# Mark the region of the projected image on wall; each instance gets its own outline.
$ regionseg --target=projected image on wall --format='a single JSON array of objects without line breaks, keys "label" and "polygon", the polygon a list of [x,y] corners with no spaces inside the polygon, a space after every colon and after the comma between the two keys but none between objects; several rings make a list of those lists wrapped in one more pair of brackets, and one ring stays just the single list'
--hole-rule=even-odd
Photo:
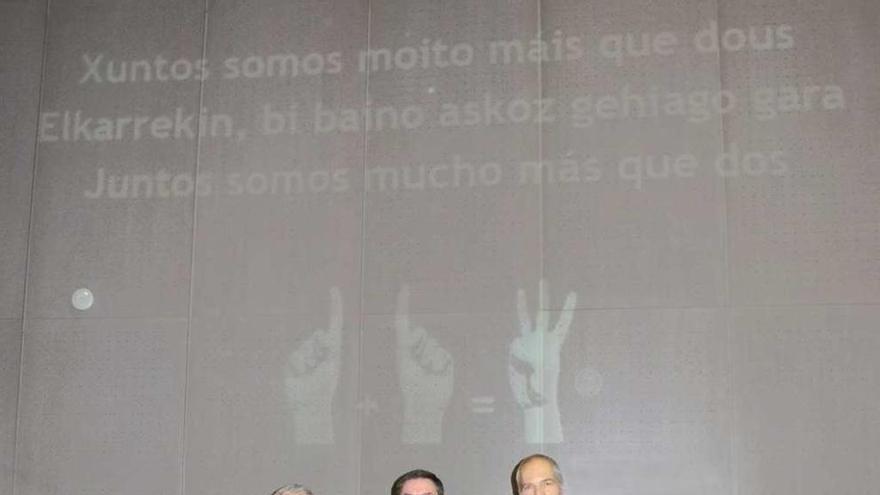
[{"label": "projected image on wall", "polygon": [[[880,4],[875,0],[460,0],[150,0],[4,0],[0,13],[0,281],[0,495],[268,494],[279,487],[316,495],[382,495],[401,474],[422,468],[436,474],[448,493],[622,495],[868,494],[880,485],[880,166]],[[539,452],[559,461],[540,458],[516,480],[515,462]],[[424,492],[397,495],[442,495],[433,479],[420,478]]]}]

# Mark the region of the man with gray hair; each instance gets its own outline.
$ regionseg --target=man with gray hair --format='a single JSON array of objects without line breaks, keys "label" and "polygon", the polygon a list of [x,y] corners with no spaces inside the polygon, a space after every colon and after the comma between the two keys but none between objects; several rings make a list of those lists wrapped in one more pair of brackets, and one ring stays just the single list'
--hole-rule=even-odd
[{"label": "man with gray hair", "polygon": [[553,458],[543,454],[532,454],[520,460],[515,466],[511,476],[511,482],[514,495],[561,495],[563,491],[563,476],[558,464]]},{"label": "man with gray hair", "polygon": [[312,491],[308,488],[300,484],[294,484],[292,485],[286,485],[279,488],[274,491],[271,495],[313,495]]}]

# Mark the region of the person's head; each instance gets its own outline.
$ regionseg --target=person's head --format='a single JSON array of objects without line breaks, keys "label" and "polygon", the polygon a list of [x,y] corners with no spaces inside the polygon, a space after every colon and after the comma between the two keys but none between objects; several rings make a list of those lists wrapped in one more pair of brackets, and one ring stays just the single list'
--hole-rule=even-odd
[{"label": "person's head", "polygon": [[403,474],[394,481],[391,488],[391,495],[444,495],[444,489],[442,481],[434,474],[428,471],[420,469],[416,469]]},{"label": "person's head", "polygon": [[312,491],[308,488],[300,484],[292,484],[283,486],[275,490],[271,495],[313,495]]},{"label": "person's head", "polygon": [[512,482],[515,495],[561,495],[563,486],[563,476],[556,461],[551,457],[541,454],[533,454],[522,459],[517,463],[512,474]]}]

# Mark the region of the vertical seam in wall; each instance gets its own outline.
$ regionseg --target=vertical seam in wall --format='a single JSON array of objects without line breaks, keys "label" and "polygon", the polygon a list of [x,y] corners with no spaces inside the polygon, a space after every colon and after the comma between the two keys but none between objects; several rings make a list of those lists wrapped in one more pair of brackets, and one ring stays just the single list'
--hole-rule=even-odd
[{"label": "vertical seam in wall", "polygon": [[[723,292],[722,297],[722,304],[725,338],[725,350],[726,364],[728,371],[727,406],[729,413],[728,465],[730,470],[729,475],[731,486],[731,493],[735,495],[739,494],[738,477],[738,452],[737,415],[735,406],[736,386],[737,382],[736,369],[733,360],[733,348],[735,343],[731,321],[730,282],[731,273],[729,255],[729,245],[730,241],[729,228],[728,182],[726,177],[720,177],[721,185],[721,199],[720,203],[723,210],[718,216],[721,221],[720,233],[723,280],[721,286]],[[724,90],[724,50],[719,48],[717,60],[719,91]],[[722,154],[726,152],[727,134],[725,123],[726,115],[719,115],[719,126]],[[714,4],[715,10],[715,23],[720,26],[720,0],[716,0]]]},{"label": "vertical seam in wall", "polygon": [[[539,285],[539,292],[537,296],[537,309],[535,325],[540,318],[540,312],[549,310],[549,303],[544,297],[546,286],[544,267],[545,267],[544,230],[545,223],[544,218],[544,199],[545,175],[543,167],[543,123],[540,117],[538,123],[537,155],[539,179],[538,202]],[[543,116],[543,56],[539,56],[539,60],[537,64],[537,71],[538,115]],[[536,13],[537,23],[535,36],[539,43],[543,41],[542,18],[542,0],[536,0]],[[542,450],[546,450],[544,439],[544,433],[546,429],[545,418],[542,412],[540,419],[542,427],[540,437]],[[544,372],[544,364],[542,361],[540,381],[543,385],[545,379]],[[544,350],[542,341],[542,350],[541,355],[543,360]],[[537,409],[541,411],[542,407]]]},{"label": "vertical seam in wall", "polygon": [[[538,171],[538,292],[536,299],[535,325],[541,318],[540,312],[549,310],[549,304],[544,297],[546,287],[544,277],[544,134],[544,125],[539,117],[538,122],[538,148],[537,153]],[[544,57],[539,55],[537,66],[538,90],[538,115],[544,115],[544,75],[543,71]],[[542,20],[541,15],[541,0],[536,0],[535,9],[536,24],[534,37],[538,40],[543,40],[543,31],[541,27]],[[544,435],[545,428],[544,415],[540,412],[539,423],[542,427],[539,435],[542,452],[545,448]],[[543,357],[544,341],[541,340],[541,366],[538,370],[540,383],[544,384],[544,368]],[[542,412],[542,407],[536,409]]]},{"label": "vertical seam in wall", "polygon": [[[543,156],[543,124],[542,119],[538,118],[538,128],[537,157],[539,165],[539,233],[540,279],[544,279],[544,183]],[[537,65],[538,91],[539,99],[538,103],[539,115],[543,115],[543,57],[539,57],[539,61]],[[537,0],[537,31],[536,36],[538,40],[543,40],[542,23],[542,0]],[[547,308],[539,308],[540,311]]]},{"label": "vertical seam in wall", "polygon": [[[722,306],[725,308],[730,308],[730,282],[731,274],[729,256],[729,236],[728,181],[726,177],[720,177],[722,188],[721,187],[723,214],[721,218],[723,221],[721,226],[722,234],[722,247],[723,279],[722,288],[723,292],[722,296],[723,302]],[[724,89],[723,63],[724,53],[724,49],[718,49],[717,67],[718,71],[719,91]],[[719,122],[721,142],[721,152],[726,153],[727,131],[725,124],[726,115],[719,115]],[[715,7],[715,20],[716,24],[720,25],[720,8],[718,4],[721,0],[716,0]]]},{"label": "vertical seam in wall", "polygon": [[[193,181],[197,185],[193,187],[190,261],[189,267],[190,271],[189,281],[188,310],[186,324],[184,358],[184,375],[181,422],[179,444],[180,479],[179,494],[186,494],[187,427],[189,382],[190,374],[190,349],[193,312],[193,301],[195,272],[198,190],[197,186],[199,177],[202,130],[202,119],[198,118],[196,127],[195,159]],[[203,6],[202,25],[203,30],[202,37],[201,58],[207,61],[207,44],[209,0],[204,0]],[[201,116],[204,99],[205,78],[200,78],[196,113]]]},{"label": "vertical seam in wall", "polygon": [[20,325],[19,360],[19,368],[18,387],[16,393],[16,406],[13,447],[12,452],[12,493],[15,494],[18,475],[18,457],[20,438],[21,403],[24,363],[25,327],[26,328],[31,257],[35,201],[39,155],[40,116],[42,112],[46,67],[48,55],[48,35],[51,0],[46,0],[43,21],[43,32],[39,82],[38,87],[37,116],[33,148],[32,171],[25,253],[25,267]]},{"label": "vertical seam in wall", "polygon": [[[367,112],[363,111],[362,161],[361,166],[362,170],[361,203],[360,272],[359,282],[360,294],[360,306],[358,310],[358,335],[356,404],[363,407],[356,407],[357,415],[357,424],[356,422],[358,457],[358,472],[355,493],[361,493],[363,466],[363,434],[364,412],[367,408],[362,405],[364,400],[362,373],[365,331],[366,271],[366,249],[367,241],[366,237],[367,205],[367,165],[368,139]],[[368,55],[371,45],[372,1],[367,0],[366,39],[365,49]],[[369,98],[370,65],[366,64],[363,74],[364,81],[363,106],[365,111],[370,103]]]}]

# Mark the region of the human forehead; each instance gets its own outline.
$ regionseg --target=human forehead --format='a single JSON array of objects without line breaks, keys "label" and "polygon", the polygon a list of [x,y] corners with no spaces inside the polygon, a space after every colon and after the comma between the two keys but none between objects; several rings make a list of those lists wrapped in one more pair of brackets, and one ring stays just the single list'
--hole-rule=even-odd
[{"label": "human forehead", "polygon": [[435,494],[438,492],[437,487],[432,480],[425,478],[415,478],[406,481],[401,488],[402,495],[416,495]]},{"label": "human forehead", "polygon": [[555,471],[552,463],[545,459],[540,458],[536,458],[528,461],[520,467],[520,478],[523,483],[530,480],[556,479]]}]

